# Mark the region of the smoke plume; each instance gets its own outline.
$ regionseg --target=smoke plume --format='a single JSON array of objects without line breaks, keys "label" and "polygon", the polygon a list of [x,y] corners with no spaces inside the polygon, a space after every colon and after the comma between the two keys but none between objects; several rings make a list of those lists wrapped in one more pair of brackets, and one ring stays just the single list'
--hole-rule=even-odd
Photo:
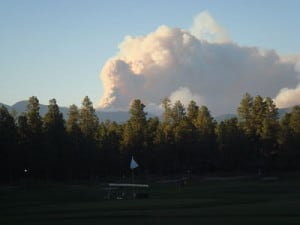
[{"label": "smoke plume", "polygon": [[214,19],[208,12],[204,12],[195,18],[194,25],[188,30],[177,28],[173,28],[163,25],[147,35],[135,37],[127,36],[119,46],[119,51],[117,55],[107,60],[100,74],[104,90],[104,94],[99,103],[100,108],[109,110],[127,110],[132,99],[141,99],[148,109],[158,109],[162,99],[168,97],[173,101],[179,100],[186,106],[190,100],[196,101],[199,106],[206,105],[214,115],[235,112],[244,93],[274,98],[277,104],[285,105],[300,103],[290,100],[296,96],[300,95],[300,88],[296,86],[299,81],[299,75],[295,61],[287,59],[283,60],[274,50],[262,50],[256,47],[245,47],[232,42],[227,33]]}]

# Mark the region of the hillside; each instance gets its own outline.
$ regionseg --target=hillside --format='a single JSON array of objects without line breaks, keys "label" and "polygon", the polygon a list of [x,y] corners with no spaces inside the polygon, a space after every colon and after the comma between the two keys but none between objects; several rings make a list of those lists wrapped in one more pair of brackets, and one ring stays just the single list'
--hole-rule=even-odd
[{"label": "hillside", "polygon": [[[118,123],[122,123],[128,120],[130,116],[128,112],[124,111],[102,111],[96,110],[96,114],[98,117],[100,121],[111,120],[109,121],[114,121]],[[18,102],[11,106],[1,103],[0,104],[1,105],[3,105],[8,108],[9,111],[14,111],[18,114],[16,115],[23,113],[21,112],[26,112],[26,110],[28,102],[27,100],[23,100]],[[234,114],[221,114],[223,115],[216,116],[215,119],[218,123],[226,119],[229,119],[238,115]],[[284,115],[292,110],[291,106],[290,108],[282,108],[278,110],[279,116],[279,118],[283,117]],[[40,104],[40,112],[41,116],[43,116],[47,113],[48,109],[48,105]],[[68,116],[69,107],[60,106],[60,112],[63,113],[65,120]],[[148,117],[154,117],[154,115],[148,114]]]},{"label": "hillside", "polygon": [[[96,111],[96,115],[97,115],[100,121],[111,120],[109,121],[114,121],[120,123],[127,121],[129,118],[129,113],[124,111],[109,112],[103,111]],[[18,115],[26,111],[27,106],[28,102],[27,100],[23,100],[25,101],[20,101],[11,106],[4,104],[0,103],[0,105],[4,105],[10,111],[15,111]],[[59,108],[65,119],[67,119],[69,110],[69,108],[67,107],[60,106]],[[48,105],[40,104],[40,112],[41,116],[43,116],[47,113],[48,109]]]}]

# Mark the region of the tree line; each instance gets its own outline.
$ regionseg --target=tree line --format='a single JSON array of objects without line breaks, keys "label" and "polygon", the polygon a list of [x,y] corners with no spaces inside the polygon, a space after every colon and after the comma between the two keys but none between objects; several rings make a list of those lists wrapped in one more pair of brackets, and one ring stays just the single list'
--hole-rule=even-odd
[{"label": "tree line", "polygon": [[166,175],[190,172],[194,174],[202,174],[208,172],[223,171],[234,172],[238,171],[247,172],[287,171],[300,169],[300,107],[296,106],[279,120],[278,109],[270,97],[263,98],[259,95],[254,97],[247,93],[241,99],[237,112],[238,116],[218,122],[211,116],[209,109],[205,106],[199,106],[192,100],[186,108],[179,100],[173,104],[168,98],[162,100],[163,113],[162,118],[154,117],[148,118],[141,100],[135,98],[129,109],[130,117],[125,123],[119,123],[112,121],[99,121],[92,103],[87,95],[84,99],[80,108],[75,105],[70,105],[67,119],[63,118],[55,99],[49,100],[48,111],[42,118],[39,111],[39,99],[35,96],[30,97],[26,112],[17,116],[2,105],[0,109],[0,176],[2,182],[16,181],[28,176],[35,179],[60,180],[94,179],[105,176],[118,176],[129,175],[129,160],[133,154],[139,165],[136,173]]}]

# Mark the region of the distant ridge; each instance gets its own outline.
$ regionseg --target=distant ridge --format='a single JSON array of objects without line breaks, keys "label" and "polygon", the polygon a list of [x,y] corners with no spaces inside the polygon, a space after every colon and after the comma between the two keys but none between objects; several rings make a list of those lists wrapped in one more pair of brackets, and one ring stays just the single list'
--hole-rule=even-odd
[{"label": "distant ridge", "polygon": [[[238,115],[236,114],[222,114],[224,115],[216,116],[215,119],[218,123],[219,122],[229,119],[236,117],[238,117]],[[291,112],[293,107],[288,107],[290,108],[282,108],[278,109],[278,118],[282,118],[286,113],[290,113]]]},{"label": "distant ridge", "polygon": [[9,110],[11,110],[11,106],[1,103],[0,104],[1,107],[3,105],[4,106]]},{"label": "distant ridge", "polygon": [[278,109],[279,118],[282,118],[286,113],[290,113],[292,111],[293,107],[288,107],[290,108],[282,108]]},{"label": "distant ridge", "polygon": [[238,116],[235,114],[222,114],[224,115],[216,116],[215,119],[217,122],[222,122],[222,121],[236,117]]},{"label": "distant ridge", "polygon": [[[123,111],[104,111],[96,110],[96,114],[101,122],[107,120],[114,121],[118,123],[123,123],[127,121],[130,117],[130,116],[129,112]],[[28,103],[28,100],[24,100],[16,103],[14,105],[10,106],[6,104],[0,103],[0,105],[4,105],[10,112],[15,111],[18,115],[24,112],[26,112]],[[214,117],[215,119],[218,123],[227,119],[229,119],[238,116],[235,114],[225,114]],[[279,118],[281,118],[287,113],[291,112],[291,111],[293,107],[289,107],[291,108],[282,108],[278,110]],[[68,117],[69,108],[68,107],[60,106],[59,108],[65,119],[69,118]],[[43,116],[47,113],[48,109],[48,105],[40,104],[40,112],[41,116]],[[148,117],[155,117],[154,115],[148,114]]]},{"label": "distant ridge", "polygon": [[[28,101],[26,100],[22,100],[24,101],[20,101],[11,106],[11,108],[17,112],[18,114],[21,113],[26,112],[27,110]],[[43,116],[47,113],[48,109],[48,105],[40,104],[40,112],[41,116]],[[68,110],[69,111],[67,107],[59,107],[61,113],[63,114],[64,118],[67,118],[68,114]]]},{"label": "distant ridge", "polygon": [[[114,121],[118,123],[122,123],[127,121],[130,117],[129,113],[124,111],[113,111],[115,112],[100,111],[96,110],[96,114],[101,122],[107,120]],[[22,113],[27,111],[28,100],[24,100],[18,102],[11,106],[1,103],[0,104],[0,105],[4,105],[9,111],[15,111],[18,115]],[[65,119],[69,118],[68,117],[69,108],[68,107],[60,106],[59,108]],[[40,109],[40,115],[43,116],[48,112],[48,105],[40,104],[39,103]]]}]

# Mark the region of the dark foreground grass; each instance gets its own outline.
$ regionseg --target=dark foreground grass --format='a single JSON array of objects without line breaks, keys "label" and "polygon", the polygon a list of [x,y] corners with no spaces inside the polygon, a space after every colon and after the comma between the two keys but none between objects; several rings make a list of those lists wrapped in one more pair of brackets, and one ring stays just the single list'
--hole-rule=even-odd
[{"label": "dark foreground grass", "polygon": [[162,184],[156,183],[150,184],[150,199],[122,200],[105,200],[106,192],[101,185],[65,185],[59,184],[22,186],[0,186],[0,225],[60,225],[64,224],[81,225],[120,224],[182,224],[187,225],[191,224],[230,225],[240,224],[245,225],[281,225],[300,224],[300,179],[282,177],[278,180],[268,181],[263,181],[255,179],[239,180],[206,181],[202,180],[181,188],[177,187],[173,184]]}]

